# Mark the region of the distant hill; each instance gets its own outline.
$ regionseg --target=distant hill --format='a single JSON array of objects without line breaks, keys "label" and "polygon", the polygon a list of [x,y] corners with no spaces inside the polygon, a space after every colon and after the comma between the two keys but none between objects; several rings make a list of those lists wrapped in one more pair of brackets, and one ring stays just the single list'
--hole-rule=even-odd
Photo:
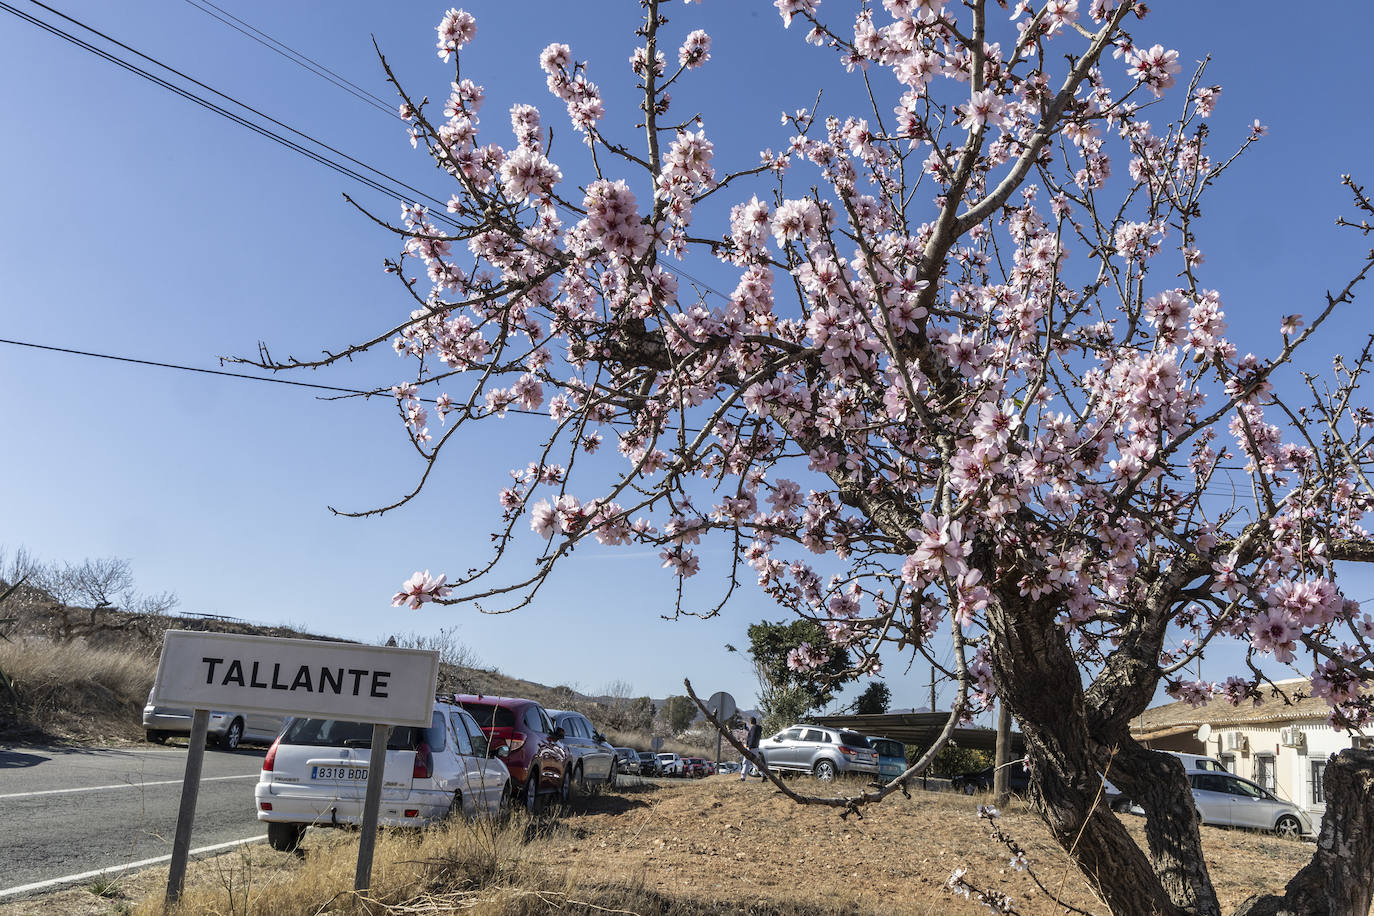
[{"label": "distant hill", "polygon": [[[0,695],[0,740],[94,742],[142,740],[141,711],[152,683],[165,632],[172,629],[356,642],[279,625],[267,625],[219,615],[139,615],[118,610],[64,606],[35,591],[0,608],[0,618],[11,618],[6,631],[11,642],[0,641],[0,668],[15,677],[20,700],[13,716]],[[591,698],[566,687],[552,687],[481,667],[440,664],[438,693],[470,693],[525,697],[555,709],[576,709],[609,733],[617,728],[611,698]],[[621,741],[645,736],[620,735]],[[118,675],[102,673],[118,667]]]}]

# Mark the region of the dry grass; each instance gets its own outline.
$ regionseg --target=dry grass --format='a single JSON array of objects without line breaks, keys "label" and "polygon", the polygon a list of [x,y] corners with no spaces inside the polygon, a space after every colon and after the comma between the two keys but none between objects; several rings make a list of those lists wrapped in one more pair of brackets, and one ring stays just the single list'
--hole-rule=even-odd
[{"label": "dry grass", "polygon": [[15,722],[0,737],[29,739],[42,738],[91,741],[134,740],[142,736],[141,711],[154,680],[157,665],[153,659],[140,653],[94,647],[81,640],[59,642],[39,637],[23,637],[11,642],[0,642],[0,669],[14,679],[20,703]]},{"label": "dry grass", "polygon": [[[166,868],[122,880],[119,899],[105,901],[83,887],[32,901],[29,910],[0,905],[0,915],[54,912],[93,914],[293,916],[326,913],[402,916],[462,912],[485,916],[626,913],[660,916],[711,916],[743,912],[773,916],[826,916],[830,914],[970,914],[987,912],[983,906],[950,894],[944,884],[955,867],[965,868],[972,884],[1010,895],[1023,916],[1061,916],[1064,910],[1009,863],[1010,856],[975,815],[980,798],[920,791],[867,810],[865,818],[842,820],[833,809],[797,806],[767,786],[726,776],[665,786],[628,787],[579,799],[559,816],[451,823],[420,833],[384,833],[378,846],[372,896],[364,901],[351,894],[357,835],[323,830],[310,832],[301,858],[255,845],[193,864],[182,905],[167,912],[160,903]],[[1311,855],[1312,845],[1237,831],[1203,828],[1204,847],[1224,912],[1254,893],[1277,890]],[[1036,874],[1056,896],[1093,914],[1105,910],[1026,804],[1013,800],[1000,823],[1023,847]],[[1127,817],[1126,826],[1141,840],[1142,819]],[[801,779],[801,788],[821,791],[821,786]]]},{"label": "dry grass", "polygon": [[[608,742],[616,747],[630,747],[639,750],[650,750],[653,737],[650,733],[642,731],[620,731],[607,729],[605,733]],[[674,739],[665,739],[661,751],[677,753],[681,756],[698,756],[714,759],[715,746],[713,741],[708,746]],[[723,760],[737,759],[738,754],[726,744],[723,749]]]}]

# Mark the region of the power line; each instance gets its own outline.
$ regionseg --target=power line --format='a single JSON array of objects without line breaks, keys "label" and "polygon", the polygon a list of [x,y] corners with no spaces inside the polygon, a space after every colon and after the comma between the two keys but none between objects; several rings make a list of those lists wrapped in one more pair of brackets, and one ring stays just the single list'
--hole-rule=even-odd
[{"label": "power line", "polygon": [[[327,81],[373,107],[378,108],[397,120],[404,122],[400,115],[377,96],[340,76],[332,70],[254,26],[250,23],[223,10],[207,0],[184,0],[189,4],[272,50],[303,69]],[[661,262],[664,269],[688,281],[706,292],[726,301],[729,297],[681,267],[670,263]],[[555,205],[565,212],[574,216],[581,216],[574,209],[556,200]],[[432,197],[427,198],[443,207],[448,205]],[[202,7],[201,2],[212,9],[207,10]],[[210,10],[222,13],[227,19]]]},{"label": "power line", "polygon": [[39,350],[174,370],[293,386],[368,397],[383,394],[378,390],[371,391],[305,382],[288,379],[261,376],[236,372],[183,365],[153,360],[67,348],[9,339],[0,338],[0,344],[10,345]]},{"label": "power line", "polygon": [[403,121],[397,110],[380,97],[350,81],[329,68],[207,0],[184,0],[190,5],[212,17],[292,62],[399,121]]},{"label": "power line", "polygon": [[[91,44],[52,24],[19,10],[4,0],[0,0],[0,8],[120,67],[338,172],[405,204],[416,204],[420,202],[377,181],[188,90],[152,73],[110,52]],[[463,228],[459,222],[446,214],[447,203],[336,148],[188,75],[183,72],[37,0],[29,0],[35,5],[185,80],[314,144],[382,177],[428,201],[439,209],[428,208],[433,218],[456,228]],[[729,297],[679,266],[660,261],[664,269],[692,283],[703,291],[725,300]],[[561,202],[556,202],[560,209],[574,216],[579,216],[576,210]],[[313,73],[304,63],[296,63]],[[254,28],[246,23],[244,28]]]},{"label": "power line", "polygon": [[[72,34],[57,26],[16,8],[9,3],[0,0],[0,8],[126,70],[334,170],[405,204],[415,204],[419,202],[378,181],[193,92]],[[189,76],[184,73],[36,0],[29,0],[34,4],[220,97],[233,104],[392,182],[443,208],[448,207],[445,203],[380,170],[342,152],[337,149]],[[441,211],[434,216],[455,226],[460,225]]]}]

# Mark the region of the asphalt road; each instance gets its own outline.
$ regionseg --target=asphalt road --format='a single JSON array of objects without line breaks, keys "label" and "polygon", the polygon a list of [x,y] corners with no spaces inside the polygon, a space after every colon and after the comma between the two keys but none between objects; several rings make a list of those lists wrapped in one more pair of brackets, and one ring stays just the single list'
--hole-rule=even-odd
[{"label": "asphalt road", "polygon": [[[187,752],[185,747],[119,749],[0,747],[0,900],[17,887],[170,855]],[[211,749],[206,752],[191,845],[193,849],[266,834],[254,816],[253,789],[266,749],[243,749],[231,754]]]}]

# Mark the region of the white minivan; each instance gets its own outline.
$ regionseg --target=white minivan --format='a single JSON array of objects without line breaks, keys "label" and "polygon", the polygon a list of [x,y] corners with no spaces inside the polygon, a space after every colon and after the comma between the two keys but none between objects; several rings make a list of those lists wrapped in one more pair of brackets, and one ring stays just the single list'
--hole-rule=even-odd
[{"label": "white minivan", "polygon": [[[471,715],[457,705],[436,701],[430,727],[393,726],[388,742],[378,823],[383,826],[417,826],[451,814],[496,815],[508,809],[512,790],[510,774],[502,759],[505,747],[491,751],[486,737]],[[271,747],[265,759],[255,793],[257,818],[267,823],[269,845],[288,852],[298,846],[308,826],[355,826],[361,824],[370,757],[371,725],[335,719],[294,718]]]}]

